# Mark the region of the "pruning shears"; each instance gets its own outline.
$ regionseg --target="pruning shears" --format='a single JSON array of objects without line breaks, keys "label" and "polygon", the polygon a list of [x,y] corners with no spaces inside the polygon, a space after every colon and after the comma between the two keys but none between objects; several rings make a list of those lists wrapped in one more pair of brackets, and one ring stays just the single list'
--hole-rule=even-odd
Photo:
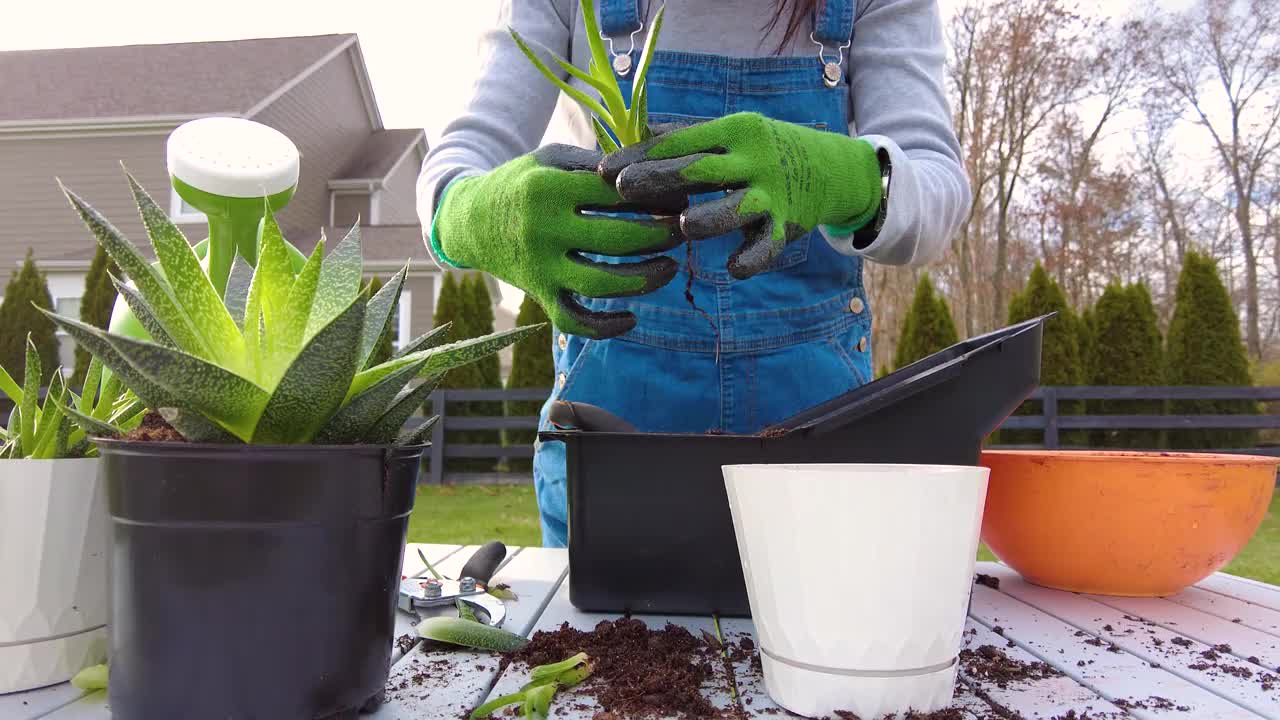
[{"label": "pruning shears", "polygon": [[476,621],[499,628],[505,619],[506,612],[503,600],[488,593],[488,583],[505,558],[507,550],[504,544],[494,540],[479,548],[462,568],[458,579],[428,576],[434,572],[424,558],[425,569],[414,576],[402,578],[399,592],[398,607],[423,619],[434,616],[458,616],[470,611]]}]

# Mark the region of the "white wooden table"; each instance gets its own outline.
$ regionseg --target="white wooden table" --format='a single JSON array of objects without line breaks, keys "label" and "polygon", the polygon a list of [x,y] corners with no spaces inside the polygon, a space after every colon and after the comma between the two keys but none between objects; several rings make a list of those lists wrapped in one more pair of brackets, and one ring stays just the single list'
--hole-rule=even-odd
[{"label": "white wooden table", "polygon": [[[955,703],[970,720],[1068,717],[1071,710],[1091,718],[1186,718],[1190,720],[1280,718],[1280,588],[1221,574],[1169,599],[1119,599],[1069,594],[1028,585],[1004,566],[981,562],[978,571],[999,579],[999,590],[976,584],[970,608],[968,646],[994,645],[1020,661],[1042,660],[1062,672],[1062,676],[999,687],[962,673]],[[498,659],[483,652],[427,650],[419,643],[407,654],[395,649],[387,702],[371,720],[455,720],[488,698],[508,693],[525,682],[524,667],[514,666],[498,678]],[[567,623],[586,630],[607,616],[578,612],[568,601],[566,551],[537,548],[512,549],[494,581],[508,583],[520,598],[509,603],[506,628],[522,634]],[[0,696],[0,720],[109,720],[104,692],[83,695],[66,684],[29,692]],[[742,717],[787,715],[770,702],[757,671],[746,662],[734,668]],[[446,576],[454,576],[476,548],[439,545],[410,545],[403,570],[410,575],[423,570],[418,549]],[[732,706],[729,675],[720,667],[704,691],[720,707]],[[643,617],[650,624],[659,627],[669,620],[698,632],[712,629],[711,617]],[[590,719],[589,698],[552,706],[555,717]],[[748,620],[726,619],[720,623],[731,641],[754,631]],[[411,633],[411,617],[400,614],[397,635]],[[1211,664],[1201,655],[1216,645],[1221,656]],[[1268,689],[1266,676],[1276,676]]]}]

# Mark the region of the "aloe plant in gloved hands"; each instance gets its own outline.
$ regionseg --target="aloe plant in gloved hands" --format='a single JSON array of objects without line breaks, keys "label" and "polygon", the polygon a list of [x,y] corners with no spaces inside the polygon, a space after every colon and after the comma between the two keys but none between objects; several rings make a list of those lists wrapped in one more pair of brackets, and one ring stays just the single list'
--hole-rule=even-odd
[{"label": "aloe plant in gloved hands", "polygon": [[728,191],[726,196],[690,206],[680,215],[680,231],[691,240],[703,239],[742,229],[746,240],[728,260],[728,271],[741,280],[767,269],[786,244],[825,224],[839,234],[848,234],[870,223],[880,210],[883,191],[881,165],[876,149],[867,141],[773,119],[754,113],[740,113],[662,134],[604,157],[599,172],[628,202],[670,202],[671,196]]},{"label": "aloe plant in gloved hands", "polygon": [[665,252],[681,243],[674,217],[618,217],[590,212],[624,213],[637,209],[629,205],[596,173],[601,153],[567,145],[550,145],[515,159],[487,173],[455,180],[447,186],[431,228],[431,243],[441,260],[456,267],[484,270],[534,296],[560,331],[597,339],[621,335],[636,325],[634,315],[624,312],[591,312],[574,296],[594,298],[624,297],[649,293],[670,282],[678,267],[669,256],[611,265],[587,259],[584,254],[623,257]]}]

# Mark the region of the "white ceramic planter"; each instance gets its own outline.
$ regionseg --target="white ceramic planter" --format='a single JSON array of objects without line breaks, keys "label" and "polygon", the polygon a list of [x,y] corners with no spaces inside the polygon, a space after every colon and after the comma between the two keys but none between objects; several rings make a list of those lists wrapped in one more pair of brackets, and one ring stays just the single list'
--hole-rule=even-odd
[{"label": "white ceramic planter", "polygon": [[107,642],[105,626],[109,615],[108,564],[109,549],[106,486],[99,480],[97,459],[65,459],[61,460],[0,460],[0,693],[19,691],[66,681],[85,666],[105,661]]},{"label": "white ceramic planter", "polygon": [[762,658],[766,687],[774,701],[788,710],[809,717],[831,716],[836,710],[849,711],[867,720],[910,710],[926,713],[946,707],[952,699],[987,486],[988,470],[979,466],[854,465],[761,465],[725,466],[724,476]]}]

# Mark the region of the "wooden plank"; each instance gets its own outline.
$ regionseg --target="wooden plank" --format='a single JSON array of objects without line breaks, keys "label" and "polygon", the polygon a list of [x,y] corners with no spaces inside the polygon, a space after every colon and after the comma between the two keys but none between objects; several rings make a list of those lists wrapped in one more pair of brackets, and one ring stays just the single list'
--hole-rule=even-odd
[{"label": "wooden plank", "polygon": [[999,627],[1025,649],[1111,701],[1141,701],[1153,697],[1166,698],[1175,705],[1189,707],[1193,718],[1280,718],[1280,693],[1264,690],[1257,675],[1247,679],[1191,668],[1203,661],[1199,654],[1211,647],[1140,619],[1126,619],[1125,613],[1082,596],[1034,586],[1022,580],[1015,572],[995,563],[980,563],[980,571],[999,579],[1000,591],[981,586],[975,587],[970,615],[991,628]]},{"label": "wooden plank", "polygon": [[[533,631],[557,629],[565,621],[572,627],[584,630],[592,630],[600,621],[619,619],[617,614],[585,613],[574,608],[569,600],[568,581],[562,583],[533,628]],[[552,705],[552,715],[559,720],[589,720],[602,709],[591,695],[569,691],[559,693]],[[504,672],[484,699],[496,698],[517,691],[528,679],[528,668],[522,664],[513,664]],[[700,636],[702,631],[715,632],[710,618],[692,617],[636,616],[650,627],[661,628],[669,622],[687,628],[696,636]],[[728,707],[732,702],[728,688],[728,679],[722,665],[717,662],[715,672],[703,689],[703,693],[718,707]]]},{"label": "wooden plank", "polygon": [[1169,600],[1272,635],[1280,637],[1280,611],[1272,610],[1265,607],[1196,587],[1192,587],[1176,595],[1169,597]]},{"label": "wooden plank", "polygon": [[59,684],[23,692],[0,694],[0,720],[29,720],[40,717],[80,698],[85,693],[67,683]]},{"label": "wooden plank", "polygon": [[[492,685],[498,673],[499,659],[491,653],[448,648],[434,644],[420,643],[409,655],[393,666],[388,686],[388,703],[370,717],[376,720],[426,720],[432,718],[447,718],[454,720],[480,704]],[[510,584],[518,598],[508,602],[508,616],[504,628],[523,635],[528,634],[561,584],[567,570],[567,554],[564,550],[525,548],[513,557],[495,576],[496,581]],[[458,554],[456,568],[447,562],[441,572],[457,571],[470,555],[469,548]]]},{"label": "wooden plank", "polygon": [[1218,573],[1196,584],[1196,587],[1250,603],[1272,610],[1280,611],[1280,587],[1273,586],[1248,579],[1222,573]]},{"label": "wooden plank", "polygon": [[1161,598],[1124,598],[1084,595],[1093,600],[1210,646],[1229,646],[1231,655],[1244,662],[1257,664],[1259,668],[1250,668],[1255,671],[1273,669],[1280,665],[1280,638],[1210,614]]},{"label": "wooden plank", "polygon": [[38,717],[43,719],[54,720],[111,720],[111,714],[107,705],[107,690],[101,690],[86,695],[47,714]]}]

